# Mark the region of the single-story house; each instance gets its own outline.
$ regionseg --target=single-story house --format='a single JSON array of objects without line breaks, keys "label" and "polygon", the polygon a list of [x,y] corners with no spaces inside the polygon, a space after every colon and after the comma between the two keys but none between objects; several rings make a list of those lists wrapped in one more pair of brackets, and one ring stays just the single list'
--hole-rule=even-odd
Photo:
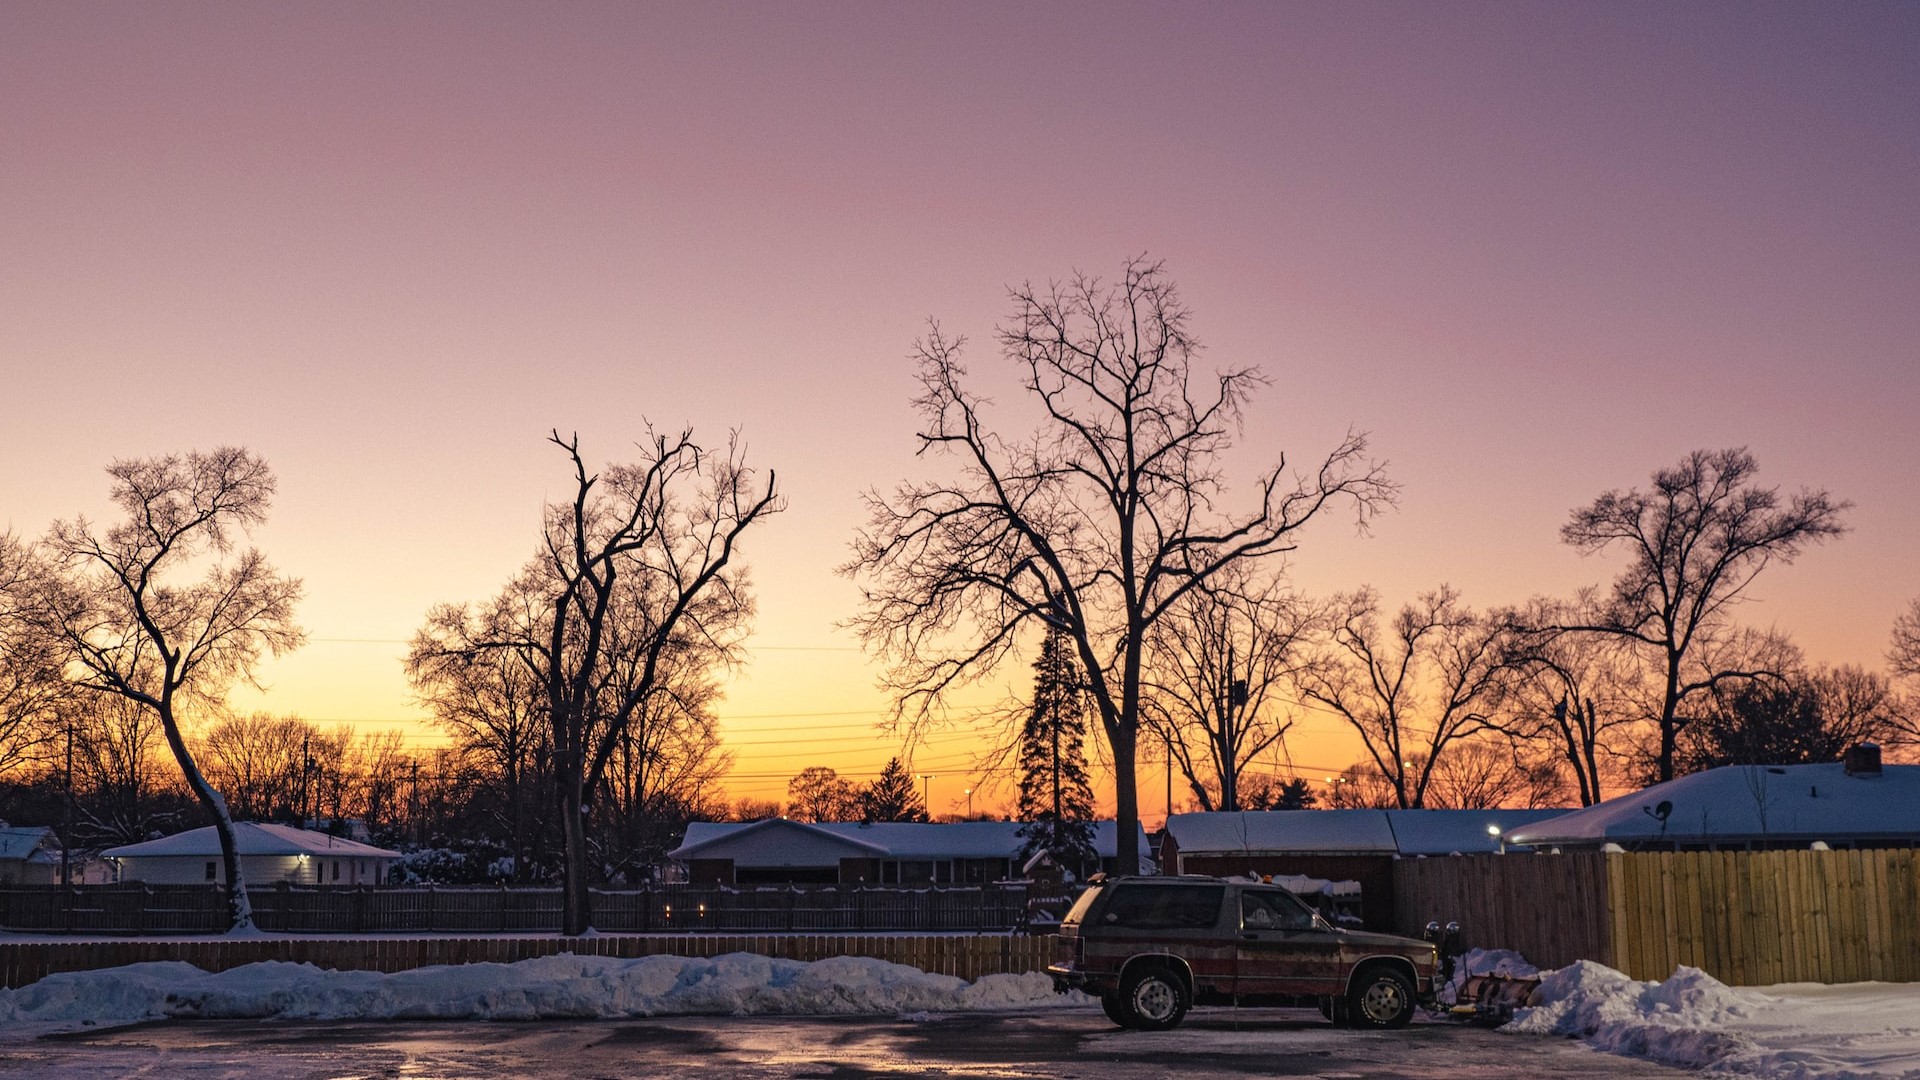
[{"label": "single-story house", "polygon": [[1388,928],[1393,924],[1392,861],[1396,858],[1497,852],[1515,828],[1564,813],[1560,810],[1404,810],[1350,809],[1195,813],[1170,815],[1160,861],[1166,872],[1216,875],[1295,875],[1360,883],[1362,917],[1367,927]]},{"label": "single-story house", "polygon": [[1748,850],[1806,848],[1817,842],[1832,848],[1914,847],[1920,844],[1920,766],[1881,766],[1876,747],[1871,754],[1854,753],[1848,762],[1774,766],[1726,766],[1680,777],[1588,807],[1515,829],[1509,841],[1541,849],[1592,850],[1611,844],[1626,850]]},{"label": "single-story house", "polygon": [[[238,821],[234,825],[243,878],[250,884],[358,885],[386,883],[390,866],[400,857],[398,852],[289,825]],[[149,841],[108,849],[101,854],[115,865],[117,880],[167,884],[216,883],[225,881],[219,838],[212,825]]]},{"label": "single-story house", "polygon": [[[1018,822],[898,823],[804,823],[780,817],[753,822],[692,822],[683,841],[668,857],[685,866],[688,880],[695,883],[744,884],[801,883],[894,885],[939,884],[976,885],[1010,878],[1020,869],[1015,860],[1023,844]],[[1118,835],[1114,821],[1095,822],[1094,845],[1105,869],[1112,873]],[[1140,851],[1147,852],[1145,834],[1139,833]]]},{"label": "single-story house", "polygon": [[44,826],[0,826],[0,884],[54,884],[60,881],[60,844],[51,827]]}]

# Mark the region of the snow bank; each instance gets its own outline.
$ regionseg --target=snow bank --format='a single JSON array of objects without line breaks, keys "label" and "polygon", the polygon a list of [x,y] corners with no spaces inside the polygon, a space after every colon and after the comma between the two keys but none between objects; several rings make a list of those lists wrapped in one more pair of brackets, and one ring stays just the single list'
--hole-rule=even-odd
[{"label": "snow bank", "polygon": [[426,967],[392,974],[323,970],[307,964],[265,961],[213,974],[181,962],[159,962],[51,976],[16,991],[0,990],[0,1023],[121,1022],[171,1018],[263,1018],[317,1020],[456,1020],[612,1019],[673,1014],[866,1014],[982,1010],[1086,1002],[1084,995],[1055,995],[1045,974],[991,975],[974,982],[868,958],[840,957],[809,963],[742,953],[708,959],[658,955],[629,960],[561,955],[512,963]]},{"label": "snow bank", "polygon": [[1699,970],[1682,966],[1665,982],[1641,982],[1592,961],[1581,961],[1545,975],[1529,1007],[1518,1011],[1506,1032],[1576,1036],[1604,1051],[1687,1067],[1706,1067],[1750,1047],[1750,1041],[1738,1031],[1740,1025],[1755,1018],[1766,998],[1758,993],[1730,988]]}]

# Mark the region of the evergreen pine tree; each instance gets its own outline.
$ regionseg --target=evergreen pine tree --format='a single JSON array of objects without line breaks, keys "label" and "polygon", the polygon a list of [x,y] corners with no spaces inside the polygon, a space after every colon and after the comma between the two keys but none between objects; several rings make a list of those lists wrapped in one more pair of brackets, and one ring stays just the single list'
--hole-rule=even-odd
[{"label": "evergreen pine tree", "polygon": [[1034,702],[1021,734],[1018,815],[1027,824],[1019,831],[1024,840],[1020,855],[1022,863],[1043,849],[1062,867],[1080,875],[1098,863],[1093,844],[1094,803],[1083,752],[1088,710],[1067,636],[1049,632],[1035,666]]},{"label": "evergreen pine tree", "polygon": [[925,822],[929,820],[928,811],[915,787],[913,779],[897,756],[888,762],[879,777],[866,787],[859,796],[864,819],[870,821],[893,822]]}]

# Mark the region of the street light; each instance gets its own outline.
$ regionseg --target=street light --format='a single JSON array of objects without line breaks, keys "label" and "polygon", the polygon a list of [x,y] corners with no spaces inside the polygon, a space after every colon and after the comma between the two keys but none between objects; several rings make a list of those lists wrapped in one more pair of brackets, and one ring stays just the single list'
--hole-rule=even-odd
[{"label": "street light", "polygon": [[973,802],[972,797],[974,789],[970,786],[965,789],[968,808],[967,815],[970,820],[973,816]]},{"label": "street light", "polygon": [[923,802],[925,803],[929,819],[932,820],[932,802],[930,792],[931,781],[935,778],[937,774],[919,774],[918,778],[923,782]]}]

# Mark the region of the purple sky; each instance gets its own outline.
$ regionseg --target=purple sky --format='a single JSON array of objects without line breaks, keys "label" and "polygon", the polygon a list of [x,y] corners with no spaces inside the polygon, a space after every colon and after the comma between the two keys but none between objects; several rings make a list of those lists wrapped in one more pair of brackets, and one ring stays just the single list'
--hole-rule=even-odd
[{"label": "purple sky", "polygon": [[[1447,580],[1484,605],[1606,580],[1614,564],[1578,558],[1556,541],[1567,510],[1699,447],[1751,446],[1769,483],[1824,486],[1857,503],[1850,537],[1764,577],[1746,617],[1792,631],[1814,659],[1877,664],[1894,612],[1920,589],[1920,378],[1920,7],[1912,4],[734,5],[64,5],[0,2],[0,525],[35,534],[56,516],[103,512],[108,460],[238,441],[275,464],[282,493],[262,545],[309,588],[302,617],[318,641],[271,669],[262,707],[373,727],[416,717],[394,657],[431,602],[485,597],[531,552],[539,502],[565,483],[546,428],[578,429],[594,456],[621,458],[646,418],[716,436],[735,425],[788,487],[793,506],[752,544],[762,596],[758,659],[726,704],[742,793],[771,794],[803,763],[870,772],[893,746],[872,736],[873,671],[833,624],[851,612],[853,588],[830,575],[858,518],[858,490],[915,475],[906,352],[928,315],[986,345],[1010,282],[1114,269],[1142,250],[1169,260],[1212,361],[1260,363],[1274,381],[1250,414],[1244,463],[1323,452],[1349,425],[1369,430],[1407,492],[1369,540],[1317,529],[1294,564],[1299,583],[1317,593],[1375,583],[1393,604]],[[957,736],[921,752],[943,810],[960,797],[967,747]],[[1337,767],[1353,753],[1326,721],[1310,721],[1295,758]],[[977,347],[974,370],[999,383],[1003,365]]]}]

